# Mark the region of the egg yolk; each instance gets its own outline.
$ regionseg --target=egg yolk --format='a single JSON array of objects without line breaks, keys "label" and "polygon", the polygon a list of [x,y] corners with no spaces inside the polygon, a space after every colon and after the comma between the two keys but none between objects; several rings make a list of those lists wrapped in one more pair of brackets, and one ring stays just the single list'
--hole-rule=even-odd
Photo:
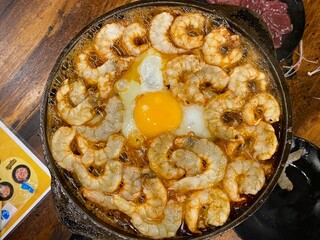
[{"label": "egg yolk", "polygon": [[136,125],[141,132],[145,137],[153,137],[165,132],[174,130],[179,127],[182,117],[182,112],[179,104],[170,94],[163,92],[150,92],[139,96],[136,100],[136,104],[134,110],[134,117]]}]

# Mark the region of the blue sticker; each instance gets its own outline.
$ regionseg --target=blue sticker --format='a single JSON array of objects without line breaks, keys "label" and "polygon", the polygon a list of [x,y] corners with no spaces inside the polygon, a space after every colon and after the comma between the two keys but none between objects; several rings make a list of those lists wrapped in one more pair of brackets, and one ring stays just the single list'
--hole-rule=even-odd
[{"label": "blue sticker", "polygon": [[9,219],[10,215],[10,212],[7,210],[2,210],[1,215],[1,220],[5,220]]},{"label": "blue sticker", "polygon": [[21,187],[23,189],[27,190],[31,193],[34,193],[34,188],[32,186],[25,182],[22,182]]}]

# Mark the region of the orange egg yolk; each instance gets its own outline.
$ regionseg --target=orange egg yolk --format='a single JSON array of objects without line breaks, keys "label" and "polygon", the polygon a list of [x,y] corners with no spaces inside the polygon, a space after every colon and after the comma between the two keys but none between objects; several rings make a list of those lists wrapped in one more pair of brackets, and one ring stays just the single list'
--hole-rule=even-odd
[{"label": "orange egg yolk", "polygon": [[153,137],[165,132],[174,130],[179,127],[182,117],[182,112],[179,104],[170,94],[163,92],[151,92],[138,96],[136,100],[136,104],[134,110],[134,116],[135,122],[138,128],[145,137]]}]

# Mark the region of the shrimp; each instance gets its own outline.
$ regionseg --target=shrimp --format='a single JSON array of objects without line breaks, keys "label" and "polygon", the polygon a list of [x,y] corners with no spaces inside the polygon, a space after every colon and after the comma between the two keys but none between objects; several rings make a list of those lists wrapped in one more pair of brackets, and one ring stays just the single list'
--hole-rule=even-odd
[{"label": "shrimp", "polygon": [[278,146],[278,142],[274,129],[270,124],[261,121],[255,126],[246,126],[241,130],[241,134],[245,137],[250,137],[253,141],[252,145],[253,153],[252,157],[255,159],[260,160],[267,160],[271,158],[276,151]]},{"label": "shrimp", "polygon": [[197,56],[192,54],[193,55],[183,55],[176,57],[168,62],[166,65],[164,73],[164,82],[166,86],[169,86],[171,92],[183,103],[188,104],[188,99],[191,98],[185,89],[186,87],[186,79],[184,76],[198,71],[204,67],[205,63]]},{"label": "shrimp", "polygon": [[167,202],[167,193],[166,189],[160,179],[156,178],[144,178],[142,185],[142,190],[145,196],[145,201],[141,204],[130,201],[128,201],[122,197],[118,195],[113,195],[113,203],[117,208],[120,211],[124,213],[133,218],[136,214],[140,216],[145,222],[149,223],[153,223],[157,221],[161,221]]},{"label": "shrimp", "polygon": [[115,75],[117,61],[118,60],[114,58],[104,62],[103,64],[97,67],[93,66],[90,63],[90,57],[92,54],[92,50],[88,49],[83,52],[83,53],[79,54],[77,60],[76,65],[78,73],[78,74],[86,80],[88,84],[92,85],[96,85],[98,82],[99,77],[104,77],[109,74],[110,75]]},{"label": "shrimp", "polygon": [[125,28],[124,26],[118,23],[110,23],[112,24],[107,24],[102,27],[99,31],[95,37],[94,41],[94,45],[97,52],[101,54],[105,59],[110,59],[114,58],[115,54],[112,50],[112,48],[116,40],[120,39],[124,32]]},{"label": "shrimp", "polygon": [[75,107],[70,103],[69,98],[70,91],[72,90],[69,84],[69,82],[67,78],[62,84],[62,85],[58,90],[56,95],[57,103],[57,110],[62,119],[71,125],[81,125],[87,122],[93,118],[95,113],[95,110],[93,105],[93,101],[91,98],[87,98],[77,105]]},{"label": "shrimp", "polygon": [[76,126],[76,132],[89,141],[93,142],[106,141],[111,134],[116,133],[121,130],[123,115],[123,106],[119,98],[115,96],[115,97],[110,98],[105,108],[106,115],[99,125],[93,126]]},{"label": "shrimp", "polygon": [[103,76],[99,76],[97,80],[97,86],[99,94],[100,99],[102,99],[103,100],[108,98],[109,94],[111,91],[112,79],[108,73],[107,75]]},{"label": "shrimp", "polygon": [[82,191],[82,195],[89,200],[107,209],[116,209],[116,208],[112,201],[112,195],[105,194],[101,192],[92,190],[89,190],[84,188]]},{"label": "shrimp", "polygon": [[146,222],[144,218],[140,215],[135,213],[132,216],[131,222],[138,231],[144,235],[147,236],[158,239],[173,237],[175,236],[182,222],[182,217],[183,213],[181,204],[173,200],[169,200],[164,211],[164,215],[162,220],[158,223],[150,223]]},{"label": "shrimp", "polygon": [[187,102],[198,103],[204,103],[209,98],[213,97],[214,94],[221,91],[226,88],[229,82],[229,77],[226,72],[216,66],[212,66],[208,65],[200,70],[187,76],[187,80],[186,82],[188,95],[187,93]]},{"label": "shrimp", "polygon": [[[122,38],[126,28],[122,25],[118,23],[107,24],[102,27],[95,37],[94,42],[94,47],[96,52],[106,60],[106,63],[110,61],[115,61],[115,72],[117,75],[121,75],[123,71],[127,70],[132,63],[134,59],[133,57],[124,56],[120,49],[116,48],[115,46]],[[101,71],[99,66],[98,68],[101,72],[102,68]],[[106,74],[102,74],[103,77]]]},{"label": "shrimp", "polygon": [[250,64],[244,64],[246,65],[235,67],[230,76],[230,81],[228,87],[235,95],[243,97],[248,96],[246,95],[252,91],[258,91],[262,92],[266,91],[268,83],[268,80],[266,74],[258,70]]},{"label": "shrimp", "polygon": [[[279,121],[280,113],[280,107],[278,102],[271,94],[267,93],[261,93],[254,96],[244,105],[243,109],[243,113],[242,115],[245,122],[249,125],[255,125],[259,123],[263,116],[263,120],[271,124],[275,122]],[[262,116],[262,117],[259,116],[260,111]]]},{"label": "shrimp", "polygon": [[242,58],[243,54],[242,50],[240,48],[241,41],[239,35],[232,35],[225,27],[221,27],[211,31],[208,35],[206,35],[202,49],[203,56],[205,61],[209,64],[216,65],[222,67],[227,67],[237,62]]},{"label": "shrimp", "polygon": [[149,165],[152,170],[157,174],[163,178],[168,179],[181,179],[184,175],[188,176],[198,174],[202,169],[202,162],[200,158],[193,152],[188,150],[183,149],[179,149],[175,150],[169,155],[170,151],[174,145],[174,140],[175,136],[169,133],[164,133],[153,140],[150,146],[147,154],[149,161]]},{"label": "shrimp", "polygon": [[205,163],[204,171],[202,173],[192,176],[185,177],[173,183],[168,189],[180,192],[185,192],[191,190],[198,190],[212,187],[221,180],[222,180],[224,175],[227,163],[227,159],[221,149],[213,143],[205,139],[198,139],[193,136],[184,136],[176,139],[175,144],[179,147],[187,149],[192,151],[198,155]]},{"label": "shrimp", "polygon": [[163,53],[168,54],[177,54],[186,52],[187,50],[175,47],[168,37],[168,35],[169,29],[173,22],[174,18],[170,13],[164,12],[155,16],[152,20],[149,33],[150,42],[155,49]]},{"label": "shrimp", "polygon": [[133,23],[126,27],[122,36],[122,42],[126,49],[129,54],[136,56],[147,50],[149,46],[148,47],[146,36],[147,32],[146,28],[145,28],[138,23]]},{"label": "shrimp", "polygon": [[[227,220],[229,216],[230,212],[230,204],[228,196],[225,192],[218,188],[210,188],[208,189],[200,190],[192,193],[188,198],[185,203],[185,220],[190,231],[194,233],[202,233],[198,229],[199,227],[204,228],[210,226],[222,226]],[[205,208],[205,210],[201,213],[201,209]]]},{"label": "shrimp", "polygon": [[71,172],[73,171],[73,167],[75,162],[81,162],[81,157],[77,155],[74,154],[70,146],[75,136],[76,131],[72,128],[66,127],[60,127],[59,129],[55,131],[52,138],[51,149],[52,155],[55,160],[59,166]]},{"label": "shrimp", "polygon": [[189,150],[183,149],[178,149],[173,152],[170,161],[171,162],[176,165],[176,166],[185,170],[185,176],[193,176],[200,173],[202,171],[203,167],[201,158],[196,154],[193,152]]},{"label": "shrimp", "polygon": [[83,187],[87,189],[92,190],[100,191],[106,193],[111,193],[115,191],[119,187],[121,182],[123,169],[123,165],[119,162],[114,160],[109,160],[105,165],[103,173],[97,177],[93,175],[88,171],[86,167],[79,163],[75,163],[73,167],[74,167],[74,171],[79,181]]},{"label": "shrimp", "polygon": [[133,57],[122,57],[117,59],[116,70],[116,76],[121,76],[123,73],[124,72],[129,69],[132,64],[133,63],[135,58]]},{"label": "shrimp", "polygon": [[70,100],[73,105],[78,105],[82,102],[87,98],[87,93],[86,95],[87,90],[85,85],[83,81],[82,80],[79,80],[75,81],[70,84],[70,88],[69,97]]},{"label": "shrimp", "polygon": [[142,187],[142,180],[141,171],[139,168],[131,166],[125,166],[123,172],[123,180],[121,188],[118,193],[121,196],[125,199],[129,201],[136,199],[140,195]]},{"label": "shrimp", "polygon": [[278,146],[278,141],[274,129],[270,124],[260,121],[257,125],[253,126],[243,126],[239,128],[241,143],[240,141],[236,142],[229,142],[227,146],[227,155],[233,155],[238,153],[240,156],[244,156],[259,160],[261,161],[270,159],[276,151]]},{"label": "shrimp", "polygon": [[209,102],[205,105],[205,109],[204,116],[207,126],[213,137],[219,138],[225,140],[230,140],[234,141],[239,139],[239,132],[237,129],[237,124],[239,124],[238,120],[232,116],[227,116],[234,113],[240,112],[241,109],[244,103],[244,99],[236,96],[230,92],[224,92],[226,93],[212,97]]},{"label": "shrimp", "polygon": [[[130,67],[134,59],[133,57],[122,57],[116,56],[102,63],[102,65],[97,66],[91,63],[90,64],[90,59],[93,52],[90,50],[85,50],[84,52],[78,55],[76,63],[77,71],[79,75],[85,79],[88,84],[93,85],[98,85],[98,89],[101,96],[104,100],[106,97],[101,94],[105,91],[109,93],[111,86],[112,80],[116,77],[114,76],[119,76]],[[99,61],[104,61],[103,59]]]},{"label": "shrimp", "polygon": [[[198,13],[189,13],[184,15],[176,17],[171,26],[170,31],[170,35],[174,43],[179,47],[189,50],[196,48],[201,47],[203,43],[203,36],[205,21],[205,17]],[[201,34],[194,34],[199,32]]]},{"label": "shrimp", "polygon": [[125,140],[123,136],[117,134],[113,134],[108,137],[107,143],[105,147],[104,148],[96,149],[90,146],[90,144],[84,138],[80,136],[76,136],[77,143],[79,150],[82,155],[81,159],[83,164],[89,165],[93,164],[97,166],[100,166],[104,164],[109,160],[115,159],[119,157],[121,151],[124,145],[124,140]]},{"label": "shrimp", "polygon": [[265,181],[265,175],[263,170],[258,161],[250,160],[242,160],[238,159],[233,162],[229,163],[225,176],[223,180],[223,184],[224,188],[231,200],[237,202],[242,201],[246,198],[240,196],[240,194],[250,194],[255,195],[261,190],[264,185]]},{"label": "shrimp", "polygon": [[150,146],[147,154],[149,161],[150,168],[157,174],[163,178],[168,179],[178,179],[182,177],[185,173],[185,172],[182,168],[177,167],[168,160],[170,160],[167,155],[169,151],[173,146],[174,145],[173,141],[175,137],[171,134],[169,133],[165,133],[154,139]]}]

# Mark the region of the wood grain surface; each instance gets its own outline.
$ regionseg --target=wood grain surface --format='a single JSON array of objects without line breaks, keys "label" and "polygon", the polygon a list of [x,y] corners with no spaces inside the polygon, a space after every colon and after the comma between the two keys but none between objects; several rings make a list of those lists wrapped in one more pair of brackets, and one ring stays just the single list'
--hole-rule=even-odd
[{"label": "wood grain surface", "polygon": [[[84,27],[97,17],[110,10],[127,2],[123,0],[58,0],[0,0],[0,118],[10,127],[14,128],[18,133],[30,146],[38,157],[44,160],[41,147],[39,113],[40,104],[46,81],[60,53],[72,38]],[[292,98],[294,125],[293,131],[295,135],[302,137],[320,146],[320,73],[309,77],[307,73],[317,68],[320,64],[310,63],[304,60],[296,75],[287,80]],[[58,221],[50,193],[44,199],[6,239],[69,239],[72,233]],[[304,58],[315,61],[320,58],[320,33],[319,29],[320,15],[318,10],[320,1],[306,0],[304,2],[306,13],[306,27],[303,39],[304,45]],[[234,240],[238,238],[233,229],[214,239]],[[298,58],[296,53],[294,59]]]}]

